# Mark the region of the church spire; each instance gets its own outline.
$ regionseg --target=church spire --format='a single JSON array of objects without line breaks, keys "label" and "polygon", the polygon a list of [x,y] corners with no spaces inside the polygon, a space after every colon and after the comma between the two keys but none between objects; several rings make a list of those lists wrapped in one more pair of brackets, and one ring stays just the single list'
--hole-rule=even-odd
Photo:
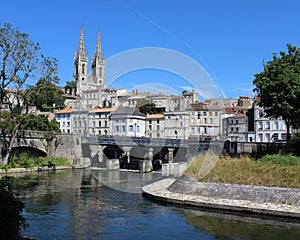
[{"label": "church spire", "polygon": [[100,29],[98,29],[98,34],[96,48],[96,55],[98,56],[102,55],[101,43],[100,34]]},{"label": "church spire", "polygon": [[80,35],[80,39],[78,49],[78,53],[81,53],[85,52],[84,41],[84,27],[82,24]]}]

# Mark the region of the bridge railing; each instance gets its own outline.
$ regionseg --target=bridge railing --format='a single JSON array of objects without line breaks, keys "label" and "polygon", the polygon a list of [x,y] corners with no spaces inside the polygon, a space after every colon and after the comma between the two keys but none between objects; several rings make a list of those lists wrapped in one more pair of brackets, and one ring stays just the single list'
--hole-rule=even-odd
[{"label": "bridge railing", "polygon": [[82,143],[94,144],[99,145],[118,145],[122,146],[135,145],[149,147],[153,146],[164,147],[187,147],[187,140],[179,139],[170,139],[156,138],[136,137],[114,136],[96,136],[94,137],[82,137],[81,139]]}]

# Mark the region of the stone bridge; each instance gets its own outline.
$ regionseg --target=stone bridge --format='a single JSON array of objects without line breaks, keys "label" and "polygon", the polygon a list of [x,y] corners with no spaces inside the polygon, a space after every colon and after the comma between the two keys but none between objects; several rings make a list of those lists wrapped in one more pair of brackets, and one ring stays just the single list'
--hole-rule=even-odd
[{"label": "stone bridge", "polygon": [[[186,140],[178,139],[143,138],[112,136],[96,136],[88,137],[77,134],[56,133],[29,131],[23,131],[18,133],[13,145],[13,153],[18,154],[24,152],[38,156],[43,156],[62,157],[66,158],[76,167],[85,167],[89,166],[114,170],[115,169],[123,168],[139,170],[145,172],[160,169],[163,164],[187,162],[194,156],[215,146],[220,146],[219,142],[201,141],[198,139],[190,139]],[[0,156],[4,155],[7,143],[9,139],[8,134],[2,132],[0,139]]]},{"label": "stone bridge", "polygon": [[[110,169],[112,170],[121,168],[138,170],[145,172],[161,168],[163,164],[170,164],[187,163],[192,157],[197,155],[201,152],[205,151],[211,148],[220,148],[220,142],[202,141],[198,139],[188,139],[190,140],[176,139],[148,138],[143,137],[139,138],[135,137],[107,136],[93,136],[91,137],[81,137],[82,154],[83,158],[86,161],[90,160],[91,166]],[[223,148],[223,143],[221,143],[221,148]]]},{"label": "stone bridge", "polygon": [[[18,132],[12,146],[12,153],[15,154],[19,154],[23,152],[37,156],[47,156],[48,154],[48,146],[49,134],[48,136],[45,132],[25,131],[21,131],[19,132]],[[2,131],[0,134],[0,152],[2,157],[5,153],[8,145],[8,143],[10,140],[10,133],[7,131]]]}]

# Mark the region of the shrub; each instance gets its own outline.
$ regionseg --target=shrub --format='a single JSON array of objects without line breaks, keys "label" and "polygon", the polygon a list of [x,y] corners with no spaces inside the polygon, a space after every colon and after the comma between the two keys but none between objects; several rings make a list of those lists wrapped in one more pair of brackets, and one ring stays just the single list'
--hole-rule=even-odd
[{"label": "shrub", "polygon": [[4,177],[6,178],[0,179],[0,224],[1,228],[0,235],[0,239],[16,239],[19,235],[19,231],[26,226],[26,222],[24,218],[21,214],[24,207],[24,203],[15,197],[9,183],[8,178]]}]

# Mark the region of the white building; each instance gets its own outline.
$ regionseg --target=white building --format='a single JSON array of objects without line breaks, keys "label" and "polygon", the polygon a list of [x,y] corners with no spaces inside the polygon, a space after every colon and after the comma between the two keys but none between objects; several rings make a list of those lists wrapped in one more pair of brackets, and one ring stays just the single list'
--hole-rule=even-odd
[{"label": "white building", "polygon": [[88,112],[88,122],[89,120],[88,129],[89,135],[100,135],[111,136],[112,134],[112,129],[111,114],[117,109],[115,108],[97,108]]},{"label": "white building", "polygon": [[174,139],[188,139],[189,135],[189,113],[186,111],[176,111],[172,112],[165,112],[165,117],[164,130],[165,138]]},{"label": "white building", "polygon": [[189,110],[190,119],[189,123],[190,127],[189,136],[192,137],[200,137],[200,139],[205,140],[214,140],[219,139],[220,133],[220,118],[221,108],[217,108],[206,103],[200,102],[201,103],[192,104],[190,105]]},{"label": "white building", "polygon": [[265,115],[263,108],[259,107],[256,102],[256,104],[254,104],[254,121],[255,141],[258,142],[274,142],[278,140],[286,140],[287,134],[287,130],[286,125],[284,120],[280,119],[276,119],[266,118]]},{"label": "white building", "polygon": [[72,122],[72,114],[74,110],[75,109],[70,108],[66,108],[59,111],[55,112],[55,117],[60,126],[61,132],[70,133],[74,132],[73,131]]},{"label": "white building", "polygon": [[165,127],[165,123],[164,114],[147,114],[146,121],[146,136],[150,138],[164,138],[165,136],[165,130],[164,132]]},{"label": "white building", "polygon": [[111,114],[112,134],[114,136],[140,137],[145,137],[146,135],[145,127],[146,123],[146,115],[142,113],[138,112],[133,108],[129,107],[119,107],[118,109]]}]

